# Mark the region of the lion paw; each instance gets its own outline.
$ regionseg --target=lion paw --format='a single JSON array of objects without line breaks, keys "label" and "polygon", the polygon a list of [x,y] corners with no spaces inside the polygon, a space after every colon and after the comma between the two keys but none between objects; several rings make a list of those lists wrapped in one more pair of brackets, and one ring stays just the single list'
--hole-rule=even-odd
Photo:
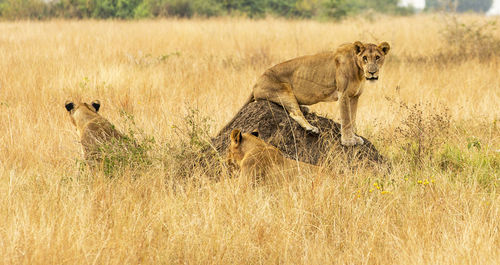
[{"label": "lion paw", "polygon": [[310,133],[319,134],[319,129],[316,127],[312,126],[311,128],[307,128],[306,131]]},{"label": "lion paw", "polygon": [[358,145],[362,145],[364,142],[364,141],[361,137],[357,136],[354,136],[355,140],[356,140],[356,144]]},{"label": "lion paw", "polygon": [[363,139],[361,137],[355,136],[354,136],[350,138],[344,138],[342,135],[341,140],[341,144],[345,146],[351,146],[360,145],[364,143]]}]

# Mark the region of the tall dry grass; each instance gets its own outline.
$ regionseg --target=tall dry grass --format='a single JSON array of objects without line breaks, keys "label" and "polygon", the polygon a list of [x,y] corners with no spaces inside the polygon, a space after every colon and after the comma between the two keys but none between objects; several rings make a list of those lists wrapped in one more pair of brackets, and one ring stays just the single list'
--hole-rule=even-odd
[{"label": "tall dry grass", "polygon": [[[0,211],[0,263],[9,264],[378,264],[500,264],[500,132],[500,72],[498,51],[485,58],[456,53],[454,45],[443,38],[446,19],[436,15],[405,18],[380,17],[373,20],[353,19],[338,23],[307,21],[224,19],[204,20],[0,22]],[[255,80],[267,68],[285,59],[332,49],[341,44],[357,40],[375,42],[388,41],[392,47],[378,84],[367,86],[360,102],[358,124],[359,133],[371,139],[392,164],[392,171],[387,174],[372,169],[342,170],[343,165],[332,165],[323,176],[303,176],[291,183],[278,187],[261,186],[243,191],[226,172],[216,180],[209,177],[203,167],[183,168],[196,149],[182,144],[200,136],[213,135],[232,117],[248,95]],[[123,131],[142,129],[136,138],[155,137],[149,153],[156,159],[138,170],[129,169],[112,178],[80,169],[81,152],[76,133],[62,105],[67,98],[86,101],[102,100],[101,112]],[[311,108],[338,121],[337,103],[320,103]],[[211,128],[193,136],[185,119],[195,120]],[[467,16],[458,18],[466,23],[484,22],[487,18]],[[133,117],[136,127],[120,115],[122,111]],[[500,38],[498,30],[491,30],[490,39]],[[185,116],[195,109],[198,116]],[[489,49],[480,43],[474,49]]]}]

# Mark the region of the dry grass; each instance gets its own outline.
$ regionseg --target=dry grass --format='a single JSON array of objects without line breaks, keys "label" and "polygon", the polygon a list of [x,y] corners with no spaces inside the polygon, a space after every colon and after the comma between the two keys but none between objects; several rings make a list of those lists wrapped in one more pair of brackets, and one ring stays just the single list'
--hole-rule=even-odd
[{"label": "dry grass", "polygon": [[[438,16],[418,16],[411,18],[379,18],[374,22],[355,19],[336,24],[305,21],[222,19],[211,20],[107,21],[0,22],[0,237],[0,263],[11,264],[380,264],[500,264],[500,123],[500,57],[477,58],[446,52],[454,50],[441,37],[444,24]],[[388,41],[393,47],[378,83],[367,87],[360,103],[358,127],[361,133],[371,139],[394,166],[389,176],[367,169],[345,172],[333,166],[327,174],[315,178],[305,176],[288,185],[240,190],[226,173],[217,181],[206,176],[200,166],[193,170],[177,168],[186,162],[183,150],[194,151],[181,144],[189,140],[184,133],[185,115],[190,108],[210,117],[208,134],[214,135],[232,116],[246,98],[254,81],[268,67],[285,59],[329,49],[354,40],[375,42]],[[102,114],[123,130],[128,126],[120,116],[121,111],[133,114],[137,127],[156,139],[150,152],[156,161],[138,171],[125,170],[121,176],[110,179],[102,174],[93,175],[79,170],[77,161],[81,156],[77,137],[62,104],[69,98],[86,100],[101,99]],[[337,104],[323,103],[311,107],[316,111],[338,120]],[[449,124],[436,131],[431,126],[442,126],[439,117],[448,117]],[[482,21],[483,17],[461,17],[466,21]],[[444,53],[458,60],[441,60]],[[499,38],[498,30],[492,36]]]}]

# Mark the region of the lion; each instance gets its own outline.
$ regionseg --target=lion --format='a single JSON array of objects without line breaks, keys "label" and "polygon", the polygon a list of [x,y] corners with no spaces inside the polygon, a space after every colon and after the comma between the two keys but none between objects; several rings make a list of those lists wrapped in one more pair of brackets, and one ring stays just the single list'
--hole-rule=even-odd
[{"label": "lion", "polygon": [[358,100],[363,91],[363,85],[366,81],[375,82],[379,77],[379,71],[390,48],[388,42],[383,42],[378,45],[356,41],[351,44],[341,45],[335,52],[327,52],[295,58],[276,65],[266,70],[258,79],[253,87],[252,93],[245,104],[261,99],[268,100],[280,104],[290,113],[290,117],[299,123],[301,127],[312,133],[319,133],[319,129],[308,122],[301,111],[299,105],[311,105],[321,102],[337,101],[340,97],[341,127],[341,144],[347,146],[363,144],[363,139],[355,134],[356,130],[356,116]]},{"label": "lion", "polygon": [[98,112],[101,105],[98,99],[89,104],[80,102],[76,103],[69,101],[65,101],[65,107],[70,117],[71,121],[76,128],[83,150],[85,161],[93,163],[102,159],[102,149],[106,144],[110,144],[114,141],[121,140],[125,138],[122,133],[117,130],[109,121],[101,116]]},{"label": "lion", "polygon": [[319,167],[314,165],[290,159],[285,157],[280,150],[258,137],[258,131],[254,131],[250,133],[243,133],[238,129],[234,129],[229,136],[231,141],[227,155],[227,163],[237,165],[240,169],[240,183],[250,183],[254,180],[257,181],[262,180],[273,183],[278,183],[284,180],[289,180],[293,177],[301,173],[319,173]]}]

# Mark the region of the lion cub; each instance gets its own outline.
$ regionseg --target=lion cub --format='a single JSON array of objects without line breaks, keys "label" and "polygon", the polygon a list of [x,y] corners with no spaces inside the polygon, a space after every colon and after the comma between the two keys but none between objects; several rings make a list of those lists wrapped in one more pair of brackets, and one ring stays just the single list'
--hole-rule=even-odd
[{"label": "lion cub", "polygon": [[238,165],[241,171],[240,176],[240,183],[250,183],[254,180],[262,180],[273,183],[277,183],[291,179],[291,177],[296,176],[301,173],[315,173],[319,172],[319,167],[284,157],[280,150],[268,143],[258,137],[258,132],[246,133],[242,133],[239,129],[234,129],[231,133],[230,137],[231,141],[227,157],[227,162]]},{"label": "lion cub", "polygon": [[84,158],[89,162],[98,161],[102,159],[102,148],[104,144],[109,144],[113,139],[117,140],[125,138],[108,120],[104,118],[98,113],[101,104],[97,99],[90,104],[86,103],[75,103],[71,101],[66,101],[65,107],[70,117],[71,121],[75,126],[80,139],[84,154]]}]

